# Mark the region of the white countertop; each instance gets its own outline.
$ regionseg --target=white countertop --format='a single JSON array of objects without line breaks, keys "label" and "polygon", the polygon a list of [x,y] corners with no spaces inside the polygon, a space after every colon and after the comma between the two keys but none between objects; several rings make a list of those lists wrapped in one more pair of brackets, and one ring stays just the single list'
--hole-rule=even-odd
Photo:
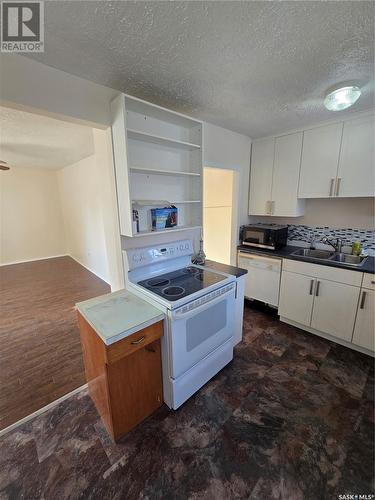
[{"label": "white countertop", "polygon": [[96,332],[107,346],[157,322],[164,319],[164,313],[139,297],[126,290],[121,290],[116,292],[104,295],[85,301],[76,304],[77,309]]}]

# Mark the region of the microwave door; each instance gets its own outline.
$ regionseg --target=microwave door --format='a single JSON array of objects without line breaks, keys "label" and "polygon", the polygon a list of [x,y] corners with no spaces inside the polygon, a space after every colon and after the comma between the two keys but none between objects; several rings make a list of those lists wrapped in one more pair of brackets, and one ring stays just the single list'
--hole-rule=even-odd
[{"label": "microwave door", "polygon": [[250,244],[263,245],[264,243],[264,232],[262,231],[249,230],[245,230],[244,239],[244,243],[246,244]]}]

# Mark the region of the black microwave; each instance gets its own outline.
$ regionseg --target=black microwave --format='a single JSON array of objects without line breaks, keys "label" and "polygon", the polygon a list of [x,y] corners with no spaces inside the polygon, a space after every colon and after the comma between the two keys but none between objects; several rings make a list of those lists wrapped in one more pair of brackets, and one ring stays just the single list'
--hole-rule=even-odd
[{"label": "black microwave", "polygon": [[245,246],[263,248],[273,250],[283,247],[287,244],[288,227],[286,226],[275,224],[257,224],[255,225],[247,225],[242,227],[240,236],[241,244]]}]

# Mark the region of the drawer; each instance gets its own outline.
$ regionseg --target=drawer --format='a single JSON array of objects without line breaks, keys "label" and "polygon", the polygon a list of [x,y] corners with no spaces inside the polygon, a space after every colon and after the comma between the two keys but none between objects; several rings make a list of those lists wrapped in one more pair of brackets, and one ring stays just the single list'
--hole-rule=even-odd
[{"label": "drawer", "polygon": [[143,348],[163,336],[163,321],[160,321],[127,337],[106,347],[107,364],[112,364],[127,356],[131,355],[138,350]]},{"label": "drawer", "polygon": [[375,290],[375,274],[365,273],[364,272],[362,287],[365,288],[372,290]]},{"label": "drawer", "polygon": [[360,287],[361,285],[363,273],[355,271],[312,263],[287,259],[283,259],[283,270],[295,273],[336,282]]}]

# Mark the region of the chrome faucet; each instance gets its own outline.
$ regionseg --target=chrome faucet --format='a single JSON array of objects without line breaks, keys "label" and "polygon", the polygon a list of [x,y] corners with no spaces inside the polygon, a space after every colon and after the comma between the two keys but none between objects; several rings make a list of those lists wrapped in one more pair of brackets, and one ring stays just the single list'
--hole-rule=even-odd
[{"label": "chrome faucet", "polygon": [[342,243],[343,245],[342,239],[338,238],[337,237],[336,242],[334,242],[330,241],[327,237],[322,238],[322,242],[330,245],[334,248],[337,253],[342,253]]}]

